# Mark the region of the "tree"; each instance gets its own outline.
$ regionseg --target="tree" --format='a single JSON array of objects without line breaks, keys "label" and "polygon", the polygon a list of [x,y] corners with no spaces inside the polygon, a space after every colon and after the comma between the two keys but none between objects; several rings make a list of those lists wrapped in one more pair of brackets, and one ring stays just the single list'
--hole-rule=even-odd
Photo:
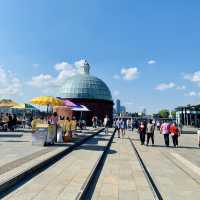
[{"label": "tree", "polygon": [[168,118],[170,113],[169,110],[165,109],[163,109],[158,112],[160,113],[158,113],[160,118]]},{"label": "tree", "polygon": [[171,111],[171,114],[173,118],[176,118],[176,111]]}]

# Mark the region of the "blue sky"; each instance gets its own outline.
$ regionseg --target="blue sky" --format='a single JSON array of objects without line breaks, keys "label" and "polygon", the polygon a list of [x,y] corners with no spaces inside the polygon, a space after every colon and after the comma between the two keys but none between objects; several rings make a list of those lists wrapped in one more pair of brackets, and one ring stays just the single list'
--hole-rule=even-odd
[{"label": "blue sky", "polygon": [[193,104],[200,102],[200,38],[200,11],[200,2],[196,0],[191,1],[173,0],[164,1],[156,0],[120,0],[84,0],[58,0],[36,0],[32,1],[20,0],[0,0],[0,97],[10,97],[19,101],[26,101],[33,97],[43,94],[54,94],[58,91],[54,88],[63,84],[68,77],[76,72],[76,68],[80,59],[87,59],[91,66],[91,73],[101,78],[108,84],[112,91],[114,99],[119,98],[127,107],[129,111],[141,111],[144,107],[150,112],[156,111],[162,108],[173,108],[179,105]]}]

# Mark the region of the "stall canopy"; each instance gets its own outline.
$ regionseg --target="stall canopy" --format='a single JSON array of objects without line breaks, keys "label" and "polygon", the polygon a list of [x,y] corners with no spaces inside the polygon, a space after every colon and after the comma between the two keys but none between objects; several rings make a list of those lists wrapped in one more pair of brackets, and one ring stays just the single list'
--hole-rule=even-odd
[{"label": "stall canopy", "polygon": [[85,112],[90,111],[86,106],[82,105],[77,105],[77,107],[72,108],[72,111],[76,111]]},{"label": "stall canopy", "polygon": [[47,105],[56,106],[61,106],[65,103],[63,101],[57,98],[50,96],[41,96],[37,97],[31,100],[30,102],[35,105],[45,105],[49,106]]},{"label": "stall canopy", "polygon": [[19,104],[14,101],[10,99],[3,99],[1,100],[0,101],[0,108],[11,108],[11,107],[19,105]]},{"label": "stall canopy", "polygon": [[24,103],[20,104],[19,104],[10,108],[14,109],[18,109],[21,110],[19,109],[24,110],[38,110],[38,109],[30,104]]},{"label": "stall canopy", "polygon": [[64,106],[70,107],[71,108],[79,106],[78,105],[69,100],[64,100]]},{"label": "stall canopy", "polygon": [[64,100],[64,106],[68,107],[69,108],[73,111],[79,111],[81,112],[84,111],[82,112],[86,111],[90,111],[86,106],[82,105],[76,104],[73,102],[69,100]]}]

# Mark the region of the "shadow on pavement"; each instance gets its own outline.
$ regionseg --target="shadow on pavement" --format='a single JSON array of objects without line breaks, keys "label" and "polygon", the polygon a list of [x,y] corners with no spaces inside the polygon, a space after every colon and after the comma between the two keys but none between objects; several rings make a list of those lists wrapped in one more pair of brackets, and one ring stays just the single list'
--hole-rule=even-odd
[{"label": "shadow on pavement", "polygon": [[29,142],[31,141],[27,141],[13,140],[7,140],[3,141],[0,141],[0,143],[9,142],[14,143],[18,143],[22,142],[23,143]]},{"label": "shadow on pavement", "polygon": [[192,135],[197,134],[197,132],[191,131],[182,131],[181,135],[182,134],[187,134]]},{"label": "shadow on pavement", "polygon": [[14,138],[17,137],[22,137],[24,135],[22,134],[4,134],[6,133],[2,134],[0,132],[0,138],[3,137],[1,138],[8,137]]},{"label": "shadow on pavement", "polygon": [[[103,152],[104,151],[106,147],[104,146],[100,146],[88,145],[85,145],[81,146],[75,149],[77,150],[81,150],[96,151],[102,151]],[[114,150],[110,150],[109,149],[108,154],[113,154],[118,152]]]}]

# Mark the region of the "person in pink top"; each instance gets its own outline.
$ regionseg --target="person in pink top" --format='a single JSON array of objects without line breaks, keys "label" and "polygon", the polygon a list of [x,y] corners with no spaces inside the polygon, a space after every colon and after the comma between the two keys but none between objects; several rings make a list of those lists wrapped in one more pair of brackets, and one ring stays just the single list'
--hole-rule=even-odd
[{"label": "person in pink top", "polygon": [[170,124],[166,122],[165,122],[161,125],[160,130],[161,134],[163,134],[165,143],[166,146],[169,147],[169,140],[170,128]]}]

